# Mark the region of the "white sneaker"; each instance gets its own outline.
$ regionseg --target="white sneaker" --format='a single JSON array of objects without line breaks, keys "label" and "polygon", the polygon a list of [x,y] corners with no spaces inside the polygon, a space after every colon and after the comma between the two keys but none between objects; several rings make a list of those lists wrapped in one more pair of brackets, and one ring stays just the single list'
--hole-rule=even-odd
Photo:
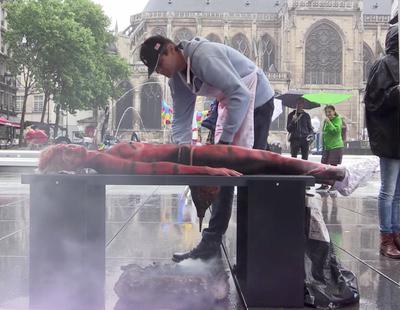
[{"label": "white sneaker", "polygon": [[375,172],[379,165],[379,157],[372,157],[374,158],[369,158],[348,166],[345,166],[346,172],[345,178],[341,181],[336,181],[332,187],[338,191],[338,192],[344,196],[350,195],[360,184],[366,180]]}]

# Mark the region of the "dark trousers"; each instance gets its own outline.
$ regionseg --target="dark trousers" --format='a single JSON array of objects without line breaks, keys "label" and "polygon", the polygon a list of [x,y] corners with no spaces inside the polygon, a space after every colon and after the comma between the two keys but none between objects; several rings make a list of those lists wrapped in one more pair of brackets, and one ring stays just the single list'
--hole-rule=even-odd
[{"label": "dark trousers", "polygon": [[[234,192],[234,187],[222,187],[216,200],[213,204],[211,210],[211,216],[208,228],[204,229],[202,235],[204,241],[210,241],[221,242],[223,234],[226,232],[231,217]],[[274,108],[273,98],[254,110],[254,142],[253,149],[260,149],[265,150],[267,147],[267,140],[273,112]]]},{"label": "dark trousers", "polygon": [[301,155],[303,160],[308,160],[309,150],[309,142],[305,139],[307,138],[302,138],[298,139],[292,139],[292,141],[290,141],[290,147],[291,157],[292,157],[296,158],[299,152],[300,151],[301,151]]}]

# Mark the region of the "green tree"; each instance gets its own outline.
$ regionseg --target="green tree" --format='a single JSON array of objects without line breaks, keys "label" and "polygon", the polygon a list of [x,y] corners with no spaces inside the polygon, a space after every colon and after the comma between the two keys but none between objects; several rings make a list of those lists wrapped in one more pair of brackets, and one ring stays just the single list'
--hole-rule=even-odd
[{"label": "green tree", "polygon": [[[112,34],[108,31],[109,21],[99,6],[87,0],[14,0],[7,3],[7,12],[8,30],[5,38],[11,54],[10,63],[14,74],[20,74],[24,72],[30,72],[30,77],[35,82],[36,89],[45,93],[45,98],[42,116],[44,122],[46,108],[51,97],[57,104],[57,111],[66,110],[73,113],[78,110],[105,108],[109,99],[115,94],[114,87],[117,81],[127,78],[129,74],[128,63],[117,55],[108,53],[107,49],[114,40]],[[21,123],[25,116],[24,108]],[[58,125],[59,114],[56,121]]]}]

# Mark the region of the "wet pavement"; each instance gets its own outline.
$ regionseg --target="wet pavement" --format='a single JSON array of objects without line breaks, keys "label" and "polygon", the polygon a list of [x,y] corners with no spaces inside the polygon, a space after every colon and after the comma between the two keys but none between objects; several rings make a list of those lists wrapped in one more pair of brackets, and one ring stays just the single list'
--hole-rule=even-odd
[{"label": "wet pavement", "polygon": [[[154,264],[171,265],[171,254],[176,251],[187,250],[196,245],[200,238],[195,210],[190,201],[185,195],[185,187],[177,186],[162,187],[156,186],[108,186],[107,191],[107,205],[106,225],[107,233],[106,256],[106,309],[114,309],[119,299],[113,289],[121,274],[121,266],[132,264],[144,267]],[[379,185],[379,175],[375,174],[364,187],[360,188],[350,197],[343,197],[333,194],[320,195],[311,190],[314,196],[310,198],[312,203],[321,204],[324,217],[338,256],[344,266],[354,272],[358,278],[361,297],[360,304],[345,309],[400,309],[400,261],[393,260],[380,256],[378,251],[379,237],[378,227],[377,196]],[[0,172],[0,309],[27,309],[28,300],[29,199],[29,186],[20,184],[20,173]],[[229,275],[228,281],[228,298],[206,309],[245,309]],[[236,230],[236,208],[235,207],[225,242],[230,263],[234,263]],[[164,309],[197,309],[196,306],[187,304],[188,300],[182,297],[175,306]],[[222,264],[218,266],[230,275],[227,260],[223,258]]]}]

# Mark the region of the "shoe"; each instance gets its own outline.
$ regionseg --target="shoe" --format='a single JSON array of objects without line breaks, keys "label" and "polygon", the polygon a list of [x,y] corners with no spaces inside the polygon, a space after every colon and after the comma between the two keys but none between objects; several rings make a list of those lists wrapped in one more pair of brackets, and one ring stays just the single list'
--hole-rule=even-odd
[{"label": "shoe", "polygon": [[400,232],[395,232],[394,234],[393,232],[394,238],[394,243],[399,251],[400,251]]},{"label": "shoe", "polygon": [[329,188],[329,186],[327,185],[323,185],[325,184],[322,185],[318,188],[316,188],[316,192],[327,192]]},{"label": "shoe", "polygon": [[219,242],[211,241],[207,241],[201,240],[201,242],[194,248],[190,251],[181,253],[174,253],[172,259],[175,262],[180,262],[186,259],[198,259],[207,260],[215,257],[219,257],[221,255],[220,244]]},{"label": "shoe", "polygon": [[331,194],[336,194],[337,192],[337,190],[333,187],[332,186],[328,189],[328,193]]},{"label": "shoe", "polygon": [[341,181],[336,181],[332,187],[338,191],[341,195],[345,196],[349,195],[356,190],[361,183],[369,178],[375,171],[379,165],[379,157],[373,157],[375,158],[370,158],[348,166],[344,168],[346,171],[344,179]]},{"label": "shoe", "polygon": [[395,259],[400,259],[400,251],[396,246],[394,242],[394,234],[392,233],[381,233],[381,237],[380,254],[387,257]]}]

